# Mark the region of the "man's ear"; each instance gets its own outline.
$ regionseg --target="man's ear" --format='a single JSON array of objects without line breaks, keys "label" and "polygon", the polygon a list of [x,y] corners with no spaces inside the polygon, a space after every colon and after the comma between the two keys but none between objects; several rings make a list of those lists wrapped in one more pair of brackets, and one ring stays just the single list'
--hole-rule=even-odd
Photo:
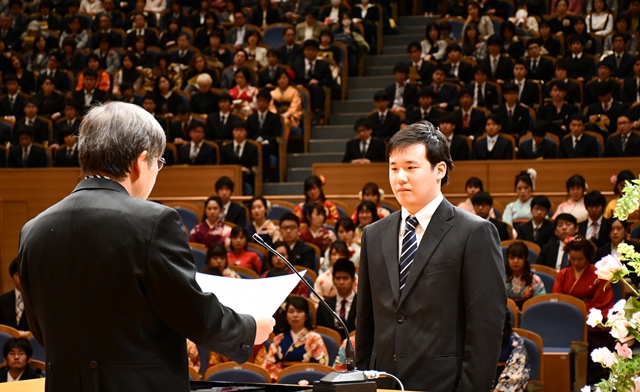
[{"label": "man's ear", "polygon": [[131,168],[130,176],[132,181],[135,181],[140,176],[142,169],[142,165],[148,165],[148,151],[144,150],[134,161]]}]

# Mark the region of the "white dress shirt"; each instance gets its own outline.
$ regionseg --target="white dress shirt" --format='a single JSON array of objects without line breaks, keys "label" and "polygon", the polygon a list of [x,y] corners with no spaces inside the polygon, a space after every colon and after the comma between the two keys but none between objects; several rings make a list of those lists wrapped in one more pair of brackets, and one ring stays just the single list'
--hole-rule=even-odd
[{"label": "white dress shirt", "polygon": [[[434,213],[443,200],[443,196],[440,192],[433,200],[415,214],[415,216],[419,223],[415,230],[417,247],[419,248],[422,238]],[[399,261],[402,251],[402,243],[406,226],[406,218],[412,214],[404,207],[402,207],[401,214],[401,218],[399,236],[398,259]]]}]

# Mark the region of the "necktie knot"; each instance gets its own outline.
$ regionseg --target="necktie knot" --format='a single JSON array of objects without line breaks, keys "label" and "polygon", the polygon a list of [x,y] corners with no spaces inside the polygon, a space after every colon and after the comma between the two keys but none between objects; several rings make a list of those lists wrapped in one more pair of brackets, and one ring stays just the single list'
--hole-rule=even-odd
[{"label": "necktie knot", "polygon": [[408,216],[406,219],[407,228],[405,229],[408,230],[415,231],[416,227],[420,224],[415,216]]}]

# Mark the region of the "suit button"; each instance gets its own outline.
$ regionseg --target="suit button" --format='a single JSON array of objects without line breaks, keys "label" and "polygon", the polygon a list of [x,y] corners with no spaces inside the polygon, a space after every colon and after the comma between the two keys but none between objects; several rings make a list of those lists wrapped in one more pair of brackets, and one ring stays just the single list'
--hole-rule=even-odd
[{"label": "suit button", "polygon": [[397,321],[399,323],[403,323],[404,319],[404,317],[405,316],[402,315],[398,316]]},{"label": "suit button", "polygon": [[52,362],[47,362],[46,369],[47,367],[47,371],[51,371],[53,369],[53,365]]},{"label": "suit button", "polygon": [[96,369],[98,367],[98,363],[95,361],[91,361],[89,364],[89,368],[92,369]]},{"label": "suit button", "polygon": [[393,356],[393,360],[394,362],[397,361],[397,358],[395,354]]}]

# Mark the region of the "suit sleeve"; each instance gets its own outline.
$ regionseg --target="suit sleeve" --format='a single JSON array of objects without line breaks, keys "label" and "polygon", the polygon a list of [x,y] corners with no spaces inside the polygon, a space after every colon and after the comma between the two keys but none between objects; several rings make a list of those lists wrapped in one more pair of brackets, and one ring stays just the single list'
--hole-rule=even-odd
[{"label": "suit sleeve", "polygon": [[[150,305],[159,318],[171,328],[196,343],[239,362],[245,362],[252,353],[256,330],[255,320],[250,315],[238,314],[220,303],[214,294],[204,294],[195,280],[195,265],[183,232],[179,215],[173,210],[168,209],[160,215],[151,237],[145,272],[145,282],[147,294]],[[176,299],[180,299],[180,306],[172,306],[168,304],[175,304]]]},{"label": "suit sleeve", "polygon": [[369,228],[365,227],[362,238],[358,278],[358,291],[356,333],[357,350],[356,351],[356,367],[360,369],[369,369],[371,364],[371,357],[373,346],[373,338],[375,333],[371,287],[369,280],[367,250],[366,242],[368,237]]},{"label": "suit sleeve", "polygon": [[464,289],[463,295],[466,308],[466,318],[467,322],[464,353],[461,376],[457,391],[488,390],[493,382],[500,352],[502,333],[505,318],[507,297],[506,292],[504,266],[498,233],[494,225],[487,221],[477,225],[471,232],[465,245],[462,272],[462,277]]}]

